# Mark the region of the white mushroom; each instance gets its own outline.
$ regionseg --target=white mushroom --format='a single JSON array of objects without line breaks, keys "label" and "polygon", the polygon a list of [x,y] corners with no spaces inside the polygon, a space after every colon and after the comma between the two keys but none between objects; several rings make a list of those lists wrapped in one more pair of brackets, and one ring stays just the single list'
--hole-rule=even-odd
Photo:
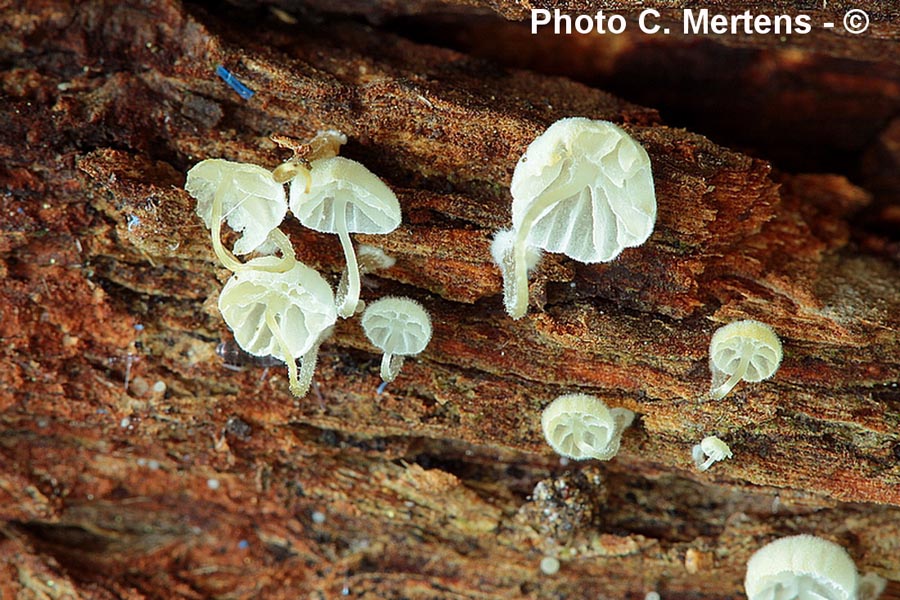
[{"label": "white mushroom", "polygon": [[770,326],[754,320],[741,320],[721,327],[714,334],[709,347],[710,367],[713,374],[710,395],[712,399],[721,399],[731,391],[739,381],[757,382],[770,378],[778,370],[783,354],[781,342]]},{"label": "white mushroom", "polygon": [[583,263],[607,262],[619,255],[623,249],[643,244],[652,232],[656,218],[656,201],[649,157],[644,149],[623,130],[612,123],[581,118],[567,118],[556,122],[530,144],[516,166],[511,185],[514,240],[501,243],[493,249],[494,258],[503,273],[505,307],[514,320],[522,317],[528,309],[528,254],[531,247],[562,253]]},{"label": "white mushroom", "polygon": [[375,175],[360,163],[341,157],[313,161],[311,168],[311,183],[308,194],[303,187],[292,182],[290,190],[290,209],[304,226],[322,232],[338,234],[347,262],[348,288],[344,294],[339,291],[337,302],[339,306],[338,314],[342,317],[350,317],[356,312],[360,291],[360,276],[358,266],[349,233],[385,234],[394,231],[401,221],[400,205],[393,192]]},{"label": "white mushroom", "polygon": [[707,436],[698,444],[692,447],[692,457],[698,470],[702,472],[708,470],[715,462],[734,457],[729,447],[726,443],[715,436]]},{"label": "white mushroom", "polygon": [[620,408],[609,409],[601,400],[593,396],[584,394],[568,394],[557,398],[543,410],[541,421],[542,429],[547,442],[558,454],[576,460],[596,459],[608,460],[615,456],[619,449],[622,432],[633,422],[634,412]]},{"label": "white mushroom", "polygon": [[[254,356],[272,356],[285,362],[288,367],[291,392],[298,397],[306,394],[311,382],[320,343],[329,333],[337,318],[335,302],[331,289],[325,280],[314,270],[297,261],[291,270],[281,273],[256,270],[256,266],[264,266],[264,261],[271,261],[271,256],[249,260],[247,268],[232,275],[219,296],[218,306],[228,326],[233,330],[235,339],[243,350]],[[301,358],[301,368],[298,375],[296,361]]]},{"label": "white mushroom", "polygon": [[365,334],[372,344],[379,348],[384,352],[381,364],[381,376],[384,382],[392,382],[400,372],[405,356],[416,355],[423,351],[431,339],[432,329],[429,315],[420,304],[408,298],[385,297],[369,305],[363,314],[361,321]]},{"label": "white mushroom", "polygon": [[286,271],[294,266],[295,254],[289,240],[278,228],[287,211],[287,203],[283,186],[275,181],[270,171],[256,165],[233,162],[221,159],[209,159],[200,162],[188,171],[185,186],[186,191],[197,200],[196,211],[211,232],[212,243],[216,256],[225,267],[235,272],[246,268],[221,242],[221,225],[223,218],[232,229],[243,234],[234,244],[234,254],[245,255],[274,243],[280,249],[283,259],[277,262],[269,261],[259,267],[265,270]]},{"label": "white mushroom", "polygon": [[744,585],[748,600],[857,600],[858,577],[855,565],[845,549],[832,542],[810,535],[797,535],[776,540],[758,550],[748,561]]}]

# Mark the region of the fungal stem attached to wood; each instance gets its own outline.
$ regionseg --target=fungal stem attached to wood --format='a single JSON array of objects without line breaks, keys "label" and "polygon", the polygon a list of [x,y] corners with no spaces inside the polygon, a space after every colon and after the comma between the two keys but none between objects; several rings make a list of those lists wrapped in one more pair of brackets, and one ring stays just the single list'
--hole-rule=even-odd
[{"label": "fungal stem attached to wood", "polygon": [[749,353],[745,353],[742,357],[737,370],[721,385],[713,389],[710,395],[712,399],[717,400],[724,398],[743,378],[749,365],[751,356]]}]

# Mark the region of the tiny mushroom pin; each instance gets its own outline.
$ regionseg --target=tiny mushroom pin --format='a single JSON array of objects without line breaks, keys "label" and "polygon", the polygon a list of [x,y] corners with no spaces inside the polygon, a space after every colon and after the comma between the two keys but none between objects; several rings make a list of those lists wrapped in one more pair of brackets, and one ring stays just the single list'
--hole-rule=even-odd
[{"label": "tiny mushroom pin", "polygon": [[515,167],[511,185],[514,238],[510,240],[503,232],[495,238],[492,254],[503,275],[505,308],[513,319],[521,318],[527,312],[529,264],[535,263],[532,248],[562,253],[580,262],[597,263],[613,260],[626,248],[642,245],[651,234],[656,220],[656,201],[649,156],[645,150],[621,128],[610,122],[580,118],[565,118],[556,122],[531,143]]},{"label": "tiny mushroom pin", "polygon": [[692,447],[692,457],[698,470],[702,472],[710,468],[713,464],[726,458],[733,458],[732,452],[726,443],[715,436],[707,436],[698,444]]},{"label": "tiny mushroom pin", "polygon": [[282,261],[268,261],[254,268],[275,271],[287,271],[293,267],[295,260],[294,251],[286,235],[277,228],[287,213],[287,202],[283,186],[274,180],[271,172],[260,166],[229,161],[221,159],[209,159],[200,162],[188,171],[185,186],[186,191],[197,200],[196,211],[211,232],[211,239],[216,256],[225,267],[236,272],[246,268],[221,242],[221,225],[223,218],[234,231],[242,232],[242,236],[234,243],[234,254],[245,255],[274,243],[282,253]]},{"label": "tiny mushroom pin", "polygon": [[558,454],[576,460],[596,459],[608,460],[614,457],[618,452],[623,431],[633,422],[634,414],[631,410],[619,408],[610,409],[599,399],[590,395],[576,393],[558,397],[543,410],[541,421],[542,428],[546,441]]},{"label": "tiny mushroom pin", "polygon": [[[243,350],[254,356],[272,356],[285,362],[288,367],[291,393],[299,397],[304,396],[309,388],[315,367],[319,345],[329,333],[337,318],[334,296],[328,284],[317,272],[297,261],[291,270],[281,273],[255,269],[272,261],[272,256],[249,260],[247,268],[233,274],[224,287],[219,297],[218,306],[228,326],[233,330],[235,340]],[[296,361],[301,358],[301,368],[298,375]]]},{"label": "tiny mushroom pin", "polygon": [[392,382],[400,372],[405,356],[416,355],[423,351],[431,339],[432,329],[430,317],[420,304],[408,298],[386,297],[370,304],[362,315],[361,323],[366,336],[373,344],[384,352],[381,364],[381,376],[384,382]]},{"label": "tiny mushroom pin", "polygon": [[714,334],[709,347],[710,367],[713,374],[710,395],[712,399],[721,399],[726,395],[742,380],[749,382],[758,382],[772,377],[779,367],[783,354],[781,342],[770,326],[754,320],[742,320],[720,327]]},{"label": "tiny mushroom pin", "polygon": [[333,157],[315,161],[311,165],[311,184],[308,191],[292,182],[290,189],[290,209],[304,226],[321,232],[338,234],[345,257],[348,281],[347,289],[338,291],[338,314],[346,319],[357,312],[360,290],[360,275],[357,260],[349,233],[385,234],[394,230],[401,222],[400,205],[394,193],[375,175],[360,163],[341,157]]}]

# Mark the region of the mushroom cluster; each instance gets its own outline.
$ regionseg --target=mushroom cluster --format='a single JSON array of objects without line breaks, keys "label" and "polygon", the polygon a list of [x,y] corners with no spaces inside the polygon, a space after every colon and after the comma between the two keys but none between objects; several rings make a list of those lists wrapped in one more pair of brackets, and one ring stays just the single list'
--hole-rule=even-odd
[{"label": "mushroom cluster", "polygon": [[[319,346],[328,337],[338,317],[350,318],[363,308],[359,299],[361,273],[391,266],[394,260],[379,250],[366,245],[361,262],[357,260],[349,234],[357,232],[387,234],[397,228],[401,220],[400,205],[394,193],[380,179],[360,163],[336,155],[347,138],[337,131],[323,131],[307,144],[294,147],[294,157],[271,171],[256,165],[213,159],[203,160],[188,171],[185,188],[197,201],[196,211],[210,231],[214,251],[221,264],[233,272],[219,296],[218,308],[242,350],[256,357],[270,356],[287,363],[290,389],[295,396],[304,396],[310,387]],[[392,381],[399,371],[404,356],[421,352],[431,338],[430,318],[421,306],[408,299],[387,298],[372,305],[362,321],[370,340],[385,352],[382,370],[384,381]],[[338,235],[347,261],[336,296],[319,272],[297,261],[290,240],[279,228],[289,209],[307,228]],[[222,243],[222,221],[241,235],[231,250]],[[244,263],[235,256],[254,254],[258,255]],[[284,183],[290,186],[289,195],[285,195]]]}]

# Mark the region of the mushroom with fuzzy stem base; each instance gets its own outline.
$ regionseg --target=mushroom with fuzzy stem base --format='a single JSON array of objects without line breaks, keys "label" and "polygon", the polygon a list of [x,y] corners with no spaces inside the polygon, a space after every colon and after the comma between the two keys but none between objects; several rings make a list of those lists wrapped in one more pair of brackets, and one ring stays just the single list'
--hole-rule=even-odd
[{"label": "mushroom with fuzzy stem base", "polygon": [[315,161],[311,169],[312,183],[308,193],[293,182],[290,186],[290,209],[304,226],[321,232],[338,234],[345,257],[348,280],[346,293],[338,296],[338,314],[346,319],[357,312],[360,290],[360,275],[357,261],[349,232],[379,234],[389,233],[399,226],[401,215],[399,203],[393,192],[375,175],[360,163],[341,157],[334,157]]},{"label": "mushroom with fuzzy stem base", "polygon": [[406,356],[419,354],[428,344],[432,335],[431,320],[426,310],[418,303],[408,298],[386,297],[370,304],[363,314],[361,322],[366,336],[373,344],[384,352],[381,363],[381,376],[384,382],[392,382],[399,373]]},{"label": "mushroom with fuzzy stem base", "polygon": [[215,255],[225,267],[235,272],[249,268],[223,246],[221,239],[221,228],[223,219],[236,231],[243,232],[233,248],[236,254],[248,254],[270,243],[274,243],[281,252],[283,258],[279,261],[267,261],[253,268],[260,270],[283,272],[291,269],[296,261],[293,248],[288,238],[278,228],[287,211],[287,203],[282,185],[274,180],[271,172],[259,166],[218,159],[209,159],[200,162],[188,171],[185,186],[186,191],[197,200],[196,211],[211,232],[211,239]]},{"label": "mushroom with fuzzy stem base", "polygon": [[[225,285],[219,297],[218,305],[224,319],[234,333],[235,340],[243,350],[255,356],[272,356],[287,363],[291,393],[299,397],[306,394],[311,382],[319,346],[329,333],[337,318],[335,302],[331,289],[318,273],[298,261],[290,271],[279,273],[253,269],[272,261],[269,256],[248,261],[248,268],[234,274]],[[301,368],[298,373],[296,361],[301,358]]]}]

